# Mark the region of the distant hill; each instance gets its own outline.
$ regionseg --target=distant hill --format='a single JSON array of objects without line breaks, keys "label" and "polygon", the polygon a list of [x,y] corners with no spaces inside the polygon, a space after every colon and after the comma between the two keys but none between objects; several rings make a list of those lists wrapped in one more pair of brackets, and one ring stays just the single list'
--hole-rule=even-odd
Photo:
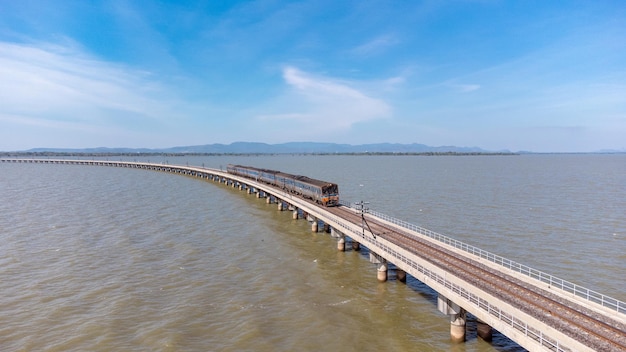
[{"label": "distant hill", "polygon": [[278,144],[270,144],[254,142],[236,142],[229,144],[213,144],[190,146],[182,146],[160,149],[138,148],[108,148],[104,147],[96,148],[71,149],[61,148],[36,148],[25,151],[27,153],[77,153],[100,154],[119,154],[152,153],[195,154],[350,154],[373,153],[511,153],[507,151],[489,151],[476,147],[439,146],[435,147],[415,143],[411,144],[383,143],[355,145],[331,143],[307,142],[293,142]]}]

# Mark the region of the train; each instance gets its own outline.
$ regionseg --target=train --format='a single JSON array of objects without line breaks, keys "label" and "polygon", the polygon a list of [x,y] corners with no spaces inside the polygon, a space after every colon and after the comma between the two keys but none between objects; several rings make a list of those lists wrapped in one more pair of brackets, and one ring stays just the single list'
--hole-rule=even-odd
[{"label": "train", "polygon": [[291,193],[297,194],[305,198],[310,199],[324,206],[335,206],[339,205],[339,192],[337,184],[310,178],[305,176],[288,174],[280,171],[258,168],[247,166],[229,164],[226,171],[231,174],[244,177],[280,188]]}]

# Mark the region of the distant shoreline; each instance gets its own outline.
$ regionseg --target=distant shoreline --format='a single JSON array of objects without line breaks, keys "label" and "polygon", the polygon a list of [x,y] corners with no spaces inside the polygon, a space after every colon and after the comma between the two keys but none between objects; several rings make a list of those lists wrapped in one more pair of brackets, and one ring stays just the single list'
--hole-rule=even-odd
[{"label": "distant shoreline", "polygon": [[626,154],[623,152],[568,152],[560,153],[556,152],[538,153],[487,152],[450,152],[340,152],[336,153],[322,152],[267,153],[253,153],[249,152],[243,153],[183,153],[161,152],[77,152],[0,152],[0,157],[107,157],[141,157],[164,156],[170,157],[197,156],[507,156],[530,155],[559,155],[612,154]]},{"label": "distant shoreline", "polygon": [[341,152],[337,153],[321,152],[305,152],[283,153],[254,153],[250,152],[242,153],[182,153],[160,152],[140,152],[136,153],[116,152],[95,153],[91,152],[0,152],[0,156],[9,157],[68,157],[72,156],[93,157],[126,156],[130,157],[153,156],[282,156],[286,155],[299,156],[307,156],[311,155],[328,156],[338,155],[345,156],[471,156],[504,155],[509,156],[516,155],[520,155],[520,153],[499,152]]}]

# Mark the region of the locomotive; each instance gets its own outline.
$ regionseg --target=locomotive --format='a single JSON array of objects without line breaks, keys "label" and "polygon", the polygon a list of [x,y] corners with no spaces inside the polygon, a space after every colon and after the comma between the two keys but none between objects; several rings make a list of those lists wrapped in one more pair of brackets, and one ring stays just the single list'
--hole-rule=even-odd
[{"label": "locomotive", "polygon": [[260,181],[312,200],[319,204],[326,206],[334,206],[339,204],[339,196],[338,185],[336,184],[314,179],[304,176],[290,174],[277,171],[246,166],[229,164],[227,167],[227,172],[234,175],[241,176],[257,181]]}]

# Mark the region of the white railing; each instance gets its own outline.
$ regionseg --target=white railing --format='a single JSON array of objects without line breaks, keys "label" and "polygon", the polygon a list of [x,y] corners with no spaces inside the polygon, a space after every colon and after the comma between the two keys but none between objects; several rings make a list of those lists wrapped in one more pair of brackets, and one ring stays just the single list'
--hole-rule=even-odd
[{"label": "white railing", "polygon": [[[532,326],[527,322],[504,310],[453,282],[449,281],[445,276],[427,268],[408,257],[381,242],[366,238],[371,244],[386,253],[388,257],[393,257],[397,259],[396,263],[402,262],[421,274],[420,276],[425,276],[454,293],[461,297],[477,308],[485,312],[495,318],[503,324],[507,325],[518,331],[518,332],[531,339],[548,350],[558,352],[571,352],[571,349],[565,346],[558,340],[549,336],[545,336],[542,331]],[[352,231],[355,235],[359,236],[358,232]]]},{"label": "white railing", "polygon": [[[589,289],[538,270],[516,262],[449,237],[413,224],[389,216],[376,211],[368,210],[366,211],[371,215],[404,228],[414,231],[429,237],[435,240],[492,262],[506,268],[546,283],[551,286],[573,294],[584,299],[601,305],[617,312],[626,314],[626,303],[617,299]],[[343,203],[342,205],[360,210],[360,206],[355,203],[347,204]]]}]

